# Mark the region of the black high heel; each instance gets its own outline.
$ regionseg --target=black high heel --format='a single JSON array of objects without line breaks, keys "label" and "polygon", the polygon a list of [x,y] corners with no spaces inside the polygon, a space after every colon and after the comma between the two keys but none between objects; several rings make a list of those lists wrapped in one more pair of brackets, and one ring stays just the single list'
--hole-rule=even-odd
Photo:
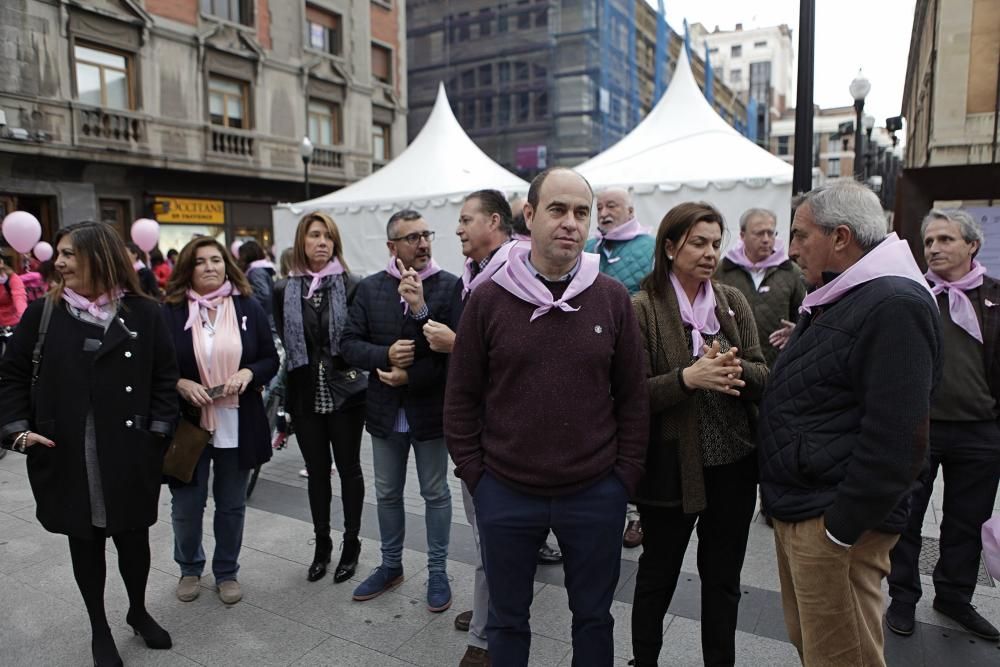
[{"label": "black high heel", "polygon": [[307,579],[311,582],[317,581],[326,575],[328,566],[331,561],[332,547],[332,540],[329,535],[323,536],[317,535],[316,538],[314,559],[308,570]]},{"label": "black high heel", "polygon": [[341,556],[334,574],[334,583],[341,583],[351,578],[355,573],[358,562],[361,549],[360,539],[354,538],[352,539],[345,539],[342,546]]},{"label": "black high heel", "polygon": [[127,624],[132,627],[134,634],[141,636],[148,648],[161,650],[172,648],[172,640],[170,634],[164,629],[145,611],[142,615],[134,614],[130,611],[126,617]]},{"label": "black high heel", "polygon": [[123,662],[117,650],[114,640],[109,630],[107,634],[95,635],[92,639],[92,655],[95,667],[123,667]]}]

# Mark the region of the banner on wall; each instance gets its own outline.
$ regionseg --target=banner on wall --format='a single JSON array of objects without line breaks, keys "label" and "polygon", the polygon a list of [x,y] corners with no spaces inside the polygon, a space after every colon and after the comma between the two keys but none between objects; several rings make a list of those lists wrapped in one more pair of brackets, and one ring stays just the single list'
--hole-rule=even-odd
[{"label": "banner on wall", "polygon": [[963,209],[980,224],[983,232],[984,240],[983,247],[975,258],[987,268],[988,275],[995,277],[1000,277],[1000,207],[969,207]]}]

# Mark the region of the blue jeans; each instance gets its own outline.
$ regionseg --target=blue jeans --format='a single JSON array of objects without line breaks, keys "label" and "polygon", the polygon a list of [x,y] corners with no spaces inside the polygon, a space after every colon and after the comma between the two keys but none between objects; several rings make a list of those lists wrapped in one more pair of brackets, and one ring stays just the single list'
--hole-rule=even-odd
[{"label": "blue jeans", "polygon": [[209,468],[213,460],[213,496],[215,504],[214,531],[216,544],[212,564],[212,571],[217,584],[227,580],[236,580],[239,567],[238,559],[241,548],[246,506],[246,492],[250,471],[238,469],[238,449],[218,449],[208,445],[199,461],[190,485],[172,488],[172,522],[174,534],[174,558],[180,568],[182,576],[202,576],[206,560],[202,544],[202,522],[208,494]]},{"label": "blue jeans", "polygon": [[425,441],[416,440],[408,433],[395,433],[387,439],[372,437],[374,473],[383,566],[389,568],[400,568],[405,534],[405,512],[403,498],[409,451],[412,443],[421,494],[425,502],[425,521],[427,537],[428,571],[444,573],[446,569],[452,513],[451,496],[447,481],[449,457],[443,438]]},{"label": "blue jeans", "polygon": [[497,480],[487,471],[476,486],[474,499],[482,556],[489,592],[489,613],[486,631],[492,664],[519,667],[528,664],[531,639],[529,612],[533,597],[538,548],[544,544],[550,529],[554,532],[563,555],[563,566],[572,619],[573,667],[605,667],[614,663],[613,620],[610,610],[620,571],[622,521],[628,497],[623,485],[613,473],[579,492],[563,496],[539,496],[522,493]]}]

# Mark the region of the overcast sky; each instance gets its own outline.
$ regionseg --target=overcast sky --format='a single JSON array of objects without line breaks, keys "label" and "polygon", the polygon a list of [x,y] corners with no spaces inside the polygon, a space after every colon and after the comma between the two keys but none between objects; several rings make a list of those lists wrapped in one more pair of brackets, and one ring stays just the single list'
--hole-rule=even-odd
[{"label": "overcast sky", "polygon": [[[847,88],[861,66],[872,85],[864,111],[875,116],[877,126],[883,126],[886,117],[900,115],[915,0],[816,0],[815,62],[814,102],[823,107],[844,106],[854,103]],[[739,21],[745,29],[786,23],[793,29],[793,47],[797,56],[799,0],[664,0],[667,21],[676,32],[682,32],[684,18],[690,23],[701,22],[711,31],[717,24],[722,30],[731,30]],[[691,45],[703,54],[703,46]],[[658,0],[647,0],[654,8]]]}]

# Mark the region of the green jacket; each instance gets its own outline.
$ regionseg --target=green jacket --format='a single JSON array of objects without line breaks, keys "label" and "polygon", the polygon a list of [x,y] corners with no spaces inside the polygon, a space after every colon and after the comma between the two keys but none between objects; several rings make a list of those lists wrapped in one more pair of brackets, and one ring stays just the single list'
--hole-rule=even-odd
[{"label": "green jacket", "polygon": [[780,328],[782,319],[796,321],[798,317],[798,309],[806,295],[806,287],[801,270],[793,261],[788,260],[777,266],[768,269],[759,289],[755,289],[752,277],[747,270],[725,257],[714,275],[717,281],[739,289],[744,295],[752,308],[758,331],[761,347],[768,366],[772,368],[779,351],[769,343],[769,337],[772,332]]},{"label": "green jacket", "polygon": [[585,248],[585,252],[597,252],[600,256],[600,271],[624,284],[630,295],[636,293],[640,288],[640,282],[652,270],[655,241],[653,237],[644,234],[628,241],[605,241],[598,250],[594,250],[597,244],[598,239],[594,238],[588,240]]}]

